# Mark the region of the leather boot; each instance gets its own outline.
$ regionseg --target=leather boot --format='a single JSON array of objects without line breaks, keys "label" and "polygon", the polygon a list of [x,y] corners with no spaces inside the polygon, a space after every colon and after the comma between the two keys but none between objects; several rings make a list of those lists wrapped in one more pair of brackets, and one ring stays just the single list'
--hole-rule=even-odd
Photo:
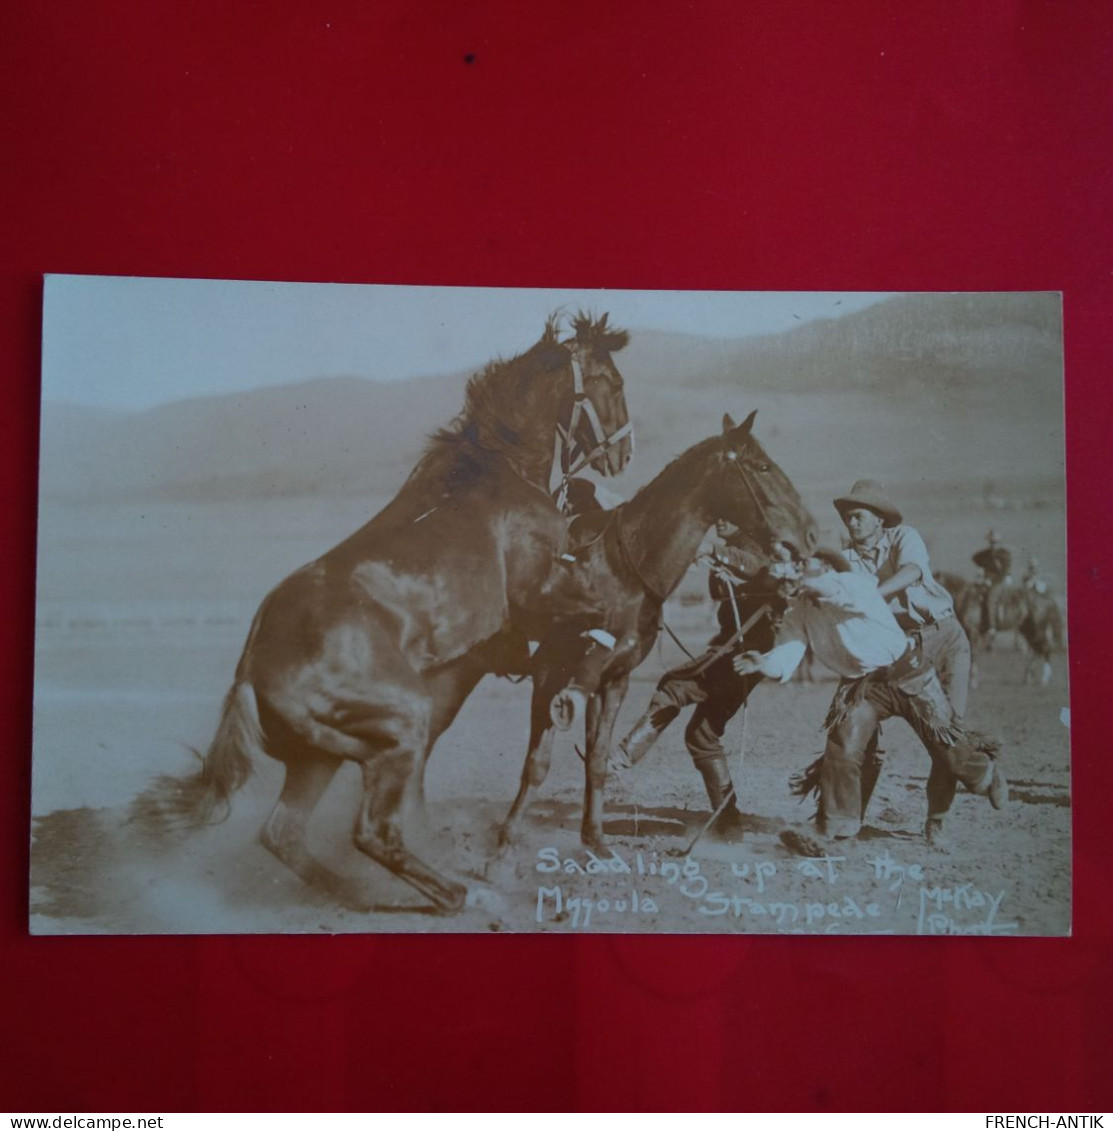
[{"label": "leather boot", "polygon": [[612,754],[612,764],[619,769],[625,769],[635,766],[649,750],[667,725],[667,721],[658,725],[655,711],[647,711],[635,724],[628,734],[622,739]]},{"label": "leather boot", "polygon": [[882,758],[884,751],[878,749],[876,734],[870,741],[865,752],[860,778],[862,795],[861,812],[861,819],[864,821],[866,811],[878,781],[882,767]]},{"label": "leather boot", "polygon": [[713,810],[723,806],[709,832],[718,839],[737,841],[743,838],[744,824],[742,815],[737,805],[736,794],[730,775],[725,755],[721,754],[715,757],[705,758],[695,763],[703,779]]}]

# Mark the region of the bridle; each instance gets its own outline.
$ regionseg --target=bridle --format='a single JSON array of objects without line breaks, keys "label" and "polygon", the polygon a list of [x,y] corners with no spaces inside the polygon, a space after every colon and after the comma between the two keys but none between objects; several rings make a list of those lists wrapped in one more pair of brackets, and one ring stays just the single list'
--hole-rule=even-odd
[{"label": "bridle", "polygon": [[[614,446],[628,437],[632,454],[634,446],[633,422],[629,420],[609,436],[603,427],[594,404],[586,394],[580,345],[568,345],[573,376],[573,406],[567,427],[557,422],[554,439],[554,474],[567,463],[567,467],[553,491],[558,507],[563,509],[571,479]],[[593,447],[585,452],[575,435],[585,418],[591,433]]]},{"label": "bridle", "polygon": [[740,458],[740,453],[729,449],[724,455],[724,460],[737,471],[755,506],[759,520],[767,531],[772,531],[773,527],[768,518],[768,506],[764,504],[755,485],[746,471]]},{"label": "bridle", "polygon": [[[620,558],[624,566],[648,596],[663,605],[668,595],[661,592],[659,588],[650,582],[637,562],[630,548],[622,520],[622,506],[613,511],[610,525],[614,527]],[[757,510],[759,522],[769,531],[773,529],[768,520],[768,506],[764,504],[754,484],[751,480],[738,457],[738,453],[728,450],[723,457],[739,474]],[[738,620],[737,607],[734,616]]]}]

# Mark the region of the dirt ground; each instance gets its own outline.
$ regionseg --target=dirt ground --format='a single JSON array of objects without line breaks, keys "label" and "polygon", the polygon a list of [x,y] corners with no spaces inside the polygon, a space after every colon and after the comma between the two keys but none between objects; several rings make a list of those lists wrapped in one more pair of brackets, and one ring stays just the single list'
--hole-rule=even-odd
[{"label": "dirt ground", "polygon": [[[528,686],[487,678],[434,752],[426,777],[426,805],[409,820],[412,845],[433,865],[469,885],[468,907],[456,917],[432,914],[418,894],[355,851],[349,837],[360,793],[356,768],[344,766],[315,816],[312,833],[316,854],[362,886],[372,911],[347,910],[302,884],[260,845],[257,834],[279,790],[279,766],[259,765],[225,821],[172,845],[151,846],[127,822],[128,805],[154,774],[190,770],[189,746],[206,746],[259,592],[258,573],[229,554],[208,568],[223,571],[224,588],[180,561],[163,590],[149,593],[130,584],[125,562],[86,592],[63,576],[41,578],[36,684],[31,929],[40,934],[307,932],[734,932],[1058,935],[1070,932],[1070,806],[1066,660],[1058,655],[1049,687],[1023,685],[1024,658],[1006,633],[981,664],[981,682],[971,696],[969,721],[1000,737],[1013,800],[1007,811],[995,812],[985,799],[960,792],[948,823],[950,850],[928,849],[921,836],[928,759],[903,721],[885,724],[882,743],[888,758],[861,837],[838,848],[838,857],[814,863],[789,855],[776,836],[785,827],[807,828],[812,806],[789,795],[787,779],[822,749],[821,724],[834,684],[829,680],[760,687],[727,736],[748,830],[741,844],[721,845],[702,837],[688,856],[684,852],[708,816],[708,804],[676,723],[629,779],[609,783],[606,823],[610,853],[595,857],[579,845],[583,769],[571,735],[558,737],[551,773],[528,814],[520,846],[492,863],[496,827],[515,793],[525,747]],[[683,657],[664,639],[632,682],[618,732],[641,712],[660,673]],[[691,599],[671,602],[667,619],[690,647],[701,647],[711,631],[711,605]],[[105,566],[119,550],[120,530],[84,537],[71,518],[43,532],[54,561],[51,539],[74,539],[95,562],[101,537]],[[266,559],[275,579],[310,556],[296,539]],[[330,517],[341,533],[350,527],[348,515]],[[313,538],[327,542],[330,531],[313,528]],[[169,540],[163,526],[150,543]]]}]

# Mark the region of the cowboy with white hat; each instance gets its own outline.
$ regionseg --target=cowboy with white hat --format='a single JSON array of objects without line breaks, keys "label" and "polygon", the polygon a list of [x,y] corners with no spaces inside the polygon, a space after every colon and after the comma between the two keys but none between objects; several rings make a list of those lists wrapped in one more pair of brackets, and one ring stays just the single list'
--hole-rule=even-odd
[{"label": "cowboy with white hat", "polygon": [[[931,757],[934,774],[988,798],[995,809],[1007,803],[1008,788],[997,761],[998,742],[988,736],[968,729],[956,715],[936,673],[918,645],[903,632],[879,587],[868,574],[853,572],[843,555],[816,549],[806,563],[796,585],[796,596],[778,629],[773,647],[764,653],[749,651],[735,658],[734,669],[741,675],[756,674],[783,681],[788,680],[808,649],[841,677],[826,720],[827,739],[823,756],[801,776],[806,786],[814,785],[819,793],[818,829],[826,838],[837,840],[858,836],[874,779],[867,782],[866,770],[880,723],[893,716],[906,719]],[[809,855],[825,855],[822,847],[790,830],[782,839],[790,849]],[[925,831],[930,843],[937,844],[943,816],[930,812]]]},{"label": "cowboy with white hat", "polygon": [[[926,546],[919,532],[904,522],[902,513],[879,482],[872,479],[859,479],[848,494],[833,501],[850,537],[846,557],[853,572],[872,575],[902,630],[913,639],[926,661],[933,666],[958,719],[966,710],[970,670],[970,644],[958,620],[950,594],[933,575]],[[934,762],[927,786],[928,816],[926,831],[929,841],[942,842],[943,820],[953,801],[958,783],[939,762]],[[863,810],[870,797],[880,771],[875,736],[866,752],[862,772]]]}]

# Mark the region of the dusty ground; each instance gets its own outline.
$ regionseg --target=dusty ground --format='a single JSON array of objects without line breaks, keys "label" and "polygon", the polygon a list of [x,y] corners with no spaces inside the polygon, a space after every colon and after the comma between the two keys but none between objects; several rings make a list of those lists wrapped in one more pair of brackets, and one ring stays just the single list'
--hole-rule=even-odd
[{"label": "dusty ground", "polygon": [[[375,912],[346,911],[301,884],[259,845],[256,835],[279,789],[278,767],[261,764],[225,822],[161,851],[141,841],[126,820],[128,804],[154,773],[188,771],[192,759],[185,746],[207,744],[258,593],[257,571],[227,555],[209,568],[233,579],[217,602],[211,577],[167,556],[162,592],[136,588],[124,563],[84,590],[70,577],[44,575],[41,591],[36,706],[32,929],[37,933],[469,931],[603,931],[1064,934],[1070,929],[1070,804],[1065,657],[1059,657],[1048,688],[1022,686],[1023,658],[1006,636],[982,665],[982,685],[971,695],[970,721],[1002,737],[1013,804],[998,814],[981,798],[960,793],[950,819],[951,851],[928,851],[921,838],[927,758],[903,722],[887,723],[882,740],[889,757],[862,837],[819,866],[791,856],[778,844],[777,831],[806,823],[812,807],[789,796],[786,778],[822,748],[819,728],[833,685],[829,682],[761,687],[729,736],[749,829],[743,844],[724,846],[701,841],[687,859],[682,853],[709,812],[676,724],[628,781],[611,783],[606,826],[612,853],[597,861],[578,844],[582,773],[571,736],[558,739],[552,772],[529,814],[521,846],[489,867],[495,827],[515,793],[524,751],[528,688],[493,679],[484,682],[435,752],[427,774],[427,808],[411,820],[413,843],[431,863],[470,885],[469,907],[455,918],[429,914],[417,894],[354,851],[348,838],[358,797],[358,774],[345,766],[317,813],[313,830],[316,852],[363,885]],[[43,536],[81,544],[84,561],[113,561],[122,531],[86,535],[69,520]],[[644,707],[658,674],[681,655],[665,642],[637,674],[619,727]],[[708,636],[710,608],[677,601],[668,619],[691,647]],[[275,579],[311,555],[293,539],[266,559]],[[329,520],[341,534],[355,524],[340,512]],[[140,559],[145,574],[152,564],[148,546]],[[332,526],[312,533],[327,545]]]}]

